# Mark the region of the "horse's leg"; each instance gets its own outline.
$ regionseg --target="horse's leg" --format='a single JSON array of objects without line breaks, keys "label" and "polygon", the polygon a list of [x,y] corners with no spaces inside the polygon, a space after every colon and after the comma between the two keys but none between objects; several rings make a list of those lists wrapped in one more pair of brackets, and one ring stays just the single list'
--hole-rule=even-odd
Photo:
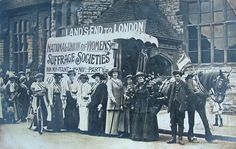
[{"label": "horse's leg", "polygon": [[212,142],[213,141],[213,137],[211,132],[210,129],[207,117],[206,118],[205,104],[203,104],[205,105],[197,108],[197,112],[198,112],[201,119],[203,123],[205,130],[205,140],[209,142]]},{"label": "horse's leg", "polygon": [[195,111],[193,110],[188,110],[188,121],[189,125],[188,136],[188,141],[191,142],[193,141],[194,133],[193,131],[194,125]]}]

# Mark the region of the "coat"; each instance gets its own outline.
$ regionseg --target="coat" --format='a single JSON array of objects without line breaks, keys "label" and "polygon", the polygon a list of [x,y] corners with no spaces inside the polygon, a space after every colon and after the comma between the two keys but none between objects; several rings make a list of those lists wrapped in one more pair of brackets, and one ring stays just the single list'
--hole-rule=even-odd
[{"label": "coat", "polygon": [[180,104],[179,111],[183,111],[187,110],[189,97],[190,93],[190,89],[188,87],[187,83],[182,80],[179,83],[180,86],[179,89],[177,96],[175,93],[175,90],[176,82],[172,82],[172,83],[169,89],[168,94],[169,99],[168,104],[168,112],[170,112],[172,104],[172,103],[174,100],[175,97],[176,99],[179,103]]},{"label": "coat", "polygon": [[149,104],[151,98],[150,97],[149,91],[146,85],[147,84],[143,84],[141,85],[137,85],[135,86],[134,103],[134,112],[137,113],[145,113],[150,112],[152,111],[152,107],[150,105],[152,104]]},{"label": "coat", "polygon": [[[124,94],[124,90],[122,82],[119,79],[115,80],[111,78],[112,79],[108,80],[107,84],[108,96],[107,106],[107,110],[114,110],[115,107],[115,110],[119,110],[122,105],[123,107],[124,97],[123,99]],[[116,103],[117,104],[113,104],[111,99],[115,99]]]},{"label": "coat", "polygon": [[101,83],[92,91],[91,96],[91,101],[89,105],[89,108],[93,109],[97,109],[98,105],[101,104],[102,104],[103,109],[105,107],[106,107],[108,93],[107,92],[107,87],[105,83]]}]

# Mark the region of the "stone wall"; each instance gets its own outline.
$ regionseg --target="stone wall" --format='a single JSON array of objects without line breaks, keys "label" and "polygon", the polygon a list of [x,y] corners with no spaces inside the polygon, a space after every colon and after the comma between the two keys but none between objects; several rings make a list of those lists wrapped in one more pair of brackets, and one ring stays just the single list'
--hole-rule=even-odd
[{"label": "stone wall", "polygon": [[179,34],[183,34],[183,14],[182,16],[180,9],[181,11],[181,0],[157,0],[157,4],[158,4],[160,9],[166,16],[169,21],[172,25],[174,29],[176,29]]},{"label": "stone wall", "polygon": [[114,2],[114,0],[84,0],[82,3],[82,9],[80,9],[77,11],[77,15],[79,19],[79,24],[83,24],[88,25],[92,23],[95,20],[106,10],[111,7]]}]

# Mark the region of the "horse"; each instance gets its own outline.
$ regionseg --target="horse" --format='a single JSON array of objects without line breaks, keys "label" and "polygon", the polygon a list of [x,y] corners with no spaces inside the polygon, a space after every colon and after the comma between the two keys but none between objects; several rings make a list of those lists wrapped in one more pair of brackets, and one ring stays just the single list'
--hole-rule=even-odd
[{"label": "horse", "polygon": [[[187,136],[189,142],[193,142],[194,140],[194,130],[193,132],[194,125],[194,121],[195,111],[197,111],[201,119],[204,126],[205,132],[205,140],[208,142],[213,142],[213,137],[211,132],[206,114],[205,106],[208,97],[219,103],[224,101],[226,93],[226,91],[229,85],[229,79],[228,79],[230,72],[226,78],[221,70],[220,71],[214,72],[200,72],[193,74],[188,75],[185,80],[190,87],[191,83],[195,82],[195,85],[191,87],[195,87],[196,87],[195,92],[193,88],[191,89],[195,93],[190,96],[189,97],[189,101],[188,103],[189,105],[187,110],[188,114],[188,118],[189,128]],[[164,105],[168,106],[168,92],[171,82],[173,82],[173,79],[165,79],[160,87],[159,87],[158,91],[158,95],[159,101],[157,106],[157,113],[160,111],[162,106]]]}]

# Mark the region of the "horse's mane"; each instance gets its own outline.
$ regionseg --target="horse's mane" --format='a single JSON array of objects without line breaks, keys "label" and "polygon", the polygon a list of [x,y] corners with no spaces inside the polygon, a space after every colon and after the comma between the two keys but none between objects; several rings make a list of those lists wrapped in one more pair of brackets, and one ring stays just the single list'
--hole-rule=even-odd
[{"label": "horse's mane", "polygon": [[198,75],[199,79],[201,83],[208,91],[213,87],[214,83],[214,80],[215,82],[217,75],[218,77],[219,72],[199,72]]}]

